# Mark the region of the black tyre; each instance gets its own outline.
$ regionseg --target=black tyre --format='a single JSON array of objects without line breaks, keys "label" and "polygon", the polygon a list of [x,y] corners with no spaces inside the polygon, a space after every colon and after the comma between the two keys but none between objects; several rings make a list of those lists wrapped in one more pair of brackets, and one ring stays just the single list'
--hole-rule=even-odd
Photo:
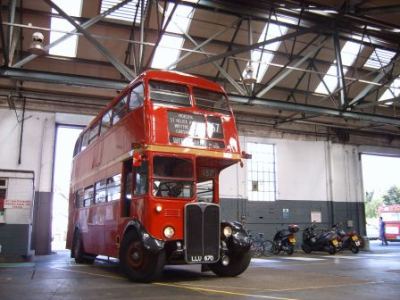
[{"label": "black tyre", "polygon": [[273,248],[272,250],[274,255],[278,255],[281,251],[280,247],[275,243],[273,243]]},{"label": "black tyre", "polygon": [[359,251],[359,247],[353,243],[351,243],[350,248],[351,252],[355,254],[357,254]]},{"label": "black tyre", "polygon": [[77,230],[74,235],[73,245],[72,254],[77,264],[84,264],[82,263],[92,264],[94,261],[96,257],[95,255],[90,255],[85,253],[84,250],[82,239],[80,234]]},{"label": "black tyre", "polygon": [[131,281],[148,282],[152,281],[160,276],[165,263],[165,253],[162,249],[159,253],[153,253],[143,247],[144,246],[138,235],[134,230],[127,232],[121,244],[120,253],[120,265],[122,270]]},{"label": "black tyre", "polygon": [[294,252],[294,246],[292,245],[288,245],[287,248],[286,252],[288,255],[292,255]]},{"label": "black tyre", "polygon": [[333,245],[329,245],[328,248],[328,252],[330,255],[334,255],[336,253],[336,249]]},{"label": "black tyre", "polygon": [[302,244],[302,245],[301,247],[304,252],[308,254],[312,252],[312,250],[310,246],[306,244]]},{"label": "black tyre", "polygon": [[250,251],[246,251],[246,252],[234,255],[230,257],[230,261],[228,265],[224,266],[221,261],[221,259],[216,263],[208,265],[211,271],[215,273],[217,275],[223,277],[234,277],[239,275],[245,271],[248,267],[250,263],[251,259],[251,253]]}]

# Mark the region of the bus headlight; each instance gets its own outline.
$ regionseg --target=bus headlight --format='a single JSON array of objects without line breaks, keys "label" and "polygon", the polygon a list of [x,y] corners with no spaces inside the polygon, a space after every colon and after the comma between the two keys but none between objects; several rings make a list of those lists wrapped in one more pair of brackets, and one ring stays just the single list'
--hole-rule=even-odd
[{"label": "bus headlight", "polygon": [[223,233],[226,238],[229,238],[232,234],[232,228],[229,226],[225,226],[223,229]]},{"label": "bus headlight", "polygon": [[175,233],[175,231],[173,227],[169,226],[165,227],[163,232],[165,237],[169,239],[173,237]]}]

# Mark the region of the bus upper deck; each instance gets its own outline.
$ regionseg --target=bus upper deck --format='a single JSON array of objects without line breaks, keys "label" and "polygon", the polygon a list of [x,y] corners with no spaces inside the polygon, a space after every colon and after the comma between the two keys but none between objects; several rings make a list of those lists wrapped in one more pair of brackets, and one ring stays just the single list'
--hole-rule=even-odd
[{"label": "bus upper deck", "polygon": [[[145,145],[149,150],[170,151],[175,145],[175,151],[181,151],[182,147],[195,148],[197,153],[213,157],[240,159],[240,152],[235,122],[225,93],[220,86],[207,80],[176,72],[156,71],[149,71],[142,74],[125,89],[95,118],[77,141],[74,153],[75,155],[89,147],[93,141],[99,137],[104,138],[112,126],[118,127],[117,131],[126,133],[125,139],[130,141],[127,145],[124,141],[110,141],[116,143],[114,151],[128,151],[135,147],[141,147]],[[184,153],[191,152],[187,148]],[[117,133],[114,137],[119,137]]]}]

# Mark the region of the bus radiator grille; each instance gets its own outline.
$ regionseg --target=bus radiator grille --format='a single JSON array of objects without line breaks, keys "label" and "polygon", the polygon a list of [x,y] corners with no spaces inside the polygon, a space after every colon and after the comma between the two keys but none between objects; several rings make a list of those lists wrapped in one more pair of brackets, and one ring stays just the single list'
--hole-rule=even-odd
[{"label": "bus radiator grille", "polygon": [[188,263],[201,263],[214,262],[219,259],[220,233],[220,209],[218,205],[206,203],[190,203],[185,206],[185,250],[186,248],[185,258]]}]

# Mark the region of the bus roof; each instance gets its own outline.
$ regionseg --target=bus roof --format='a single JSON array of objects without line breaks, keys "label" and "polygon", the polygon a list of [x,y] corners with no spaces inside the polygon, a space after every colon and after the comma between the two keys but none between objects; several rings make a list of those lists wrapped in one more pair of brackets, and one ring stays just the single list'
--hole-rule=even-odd
[{"label": "bus roof", "polygon": [[201,77],[176,71],[154,70],[148,70],[143,73],[139,77],[143,76],[149,79],[152,79],[166,81],[172,81],[178,83],[186,84],[213,90],[219,92],[224,92],[223,88],[219,85],[214,82]]},{"label": "bus roof", "polygon": [[111,100],[109,104],[99,112],[96,116],[88,125],[82,133],[88,128],[92,127],[92,125],[96,123],[109,108],[113,106],[119,97],[121,93],[128,89],[138,81],[145,79],[152,79],[156,80],[165,81],[189,85],[203,88],[212,90],[218,92],[225,93],[224,89],[216,83],[201,77],[189,74],[176,71],[158,70],[149,70],[144,72],[139,75],[128,84],[125,89]]}]

